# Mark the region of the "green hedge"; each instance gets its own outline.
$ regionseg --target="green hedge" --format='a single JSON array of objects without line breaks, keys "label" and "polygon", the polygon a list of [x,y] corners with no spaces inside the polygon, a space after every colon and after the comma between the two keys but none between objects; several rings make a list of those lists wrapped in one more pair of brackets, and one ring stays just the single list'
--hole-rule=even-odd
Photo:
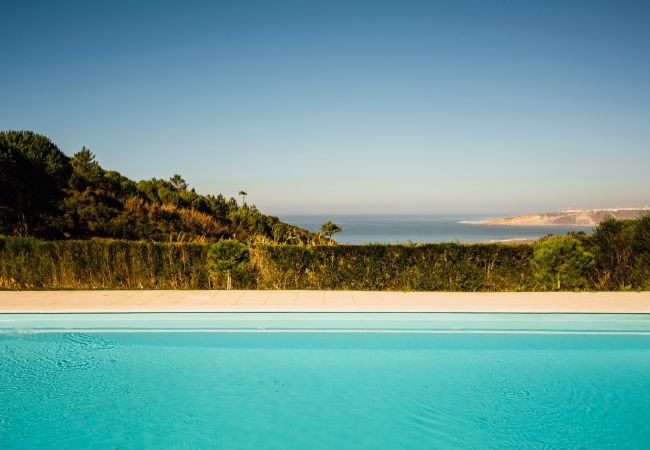
[{"label": "green hedge", "polygon": [[295,246],[265,246],[255,248],[251,255],[258,272],[258,286],[267,289],[319,289],[374,290],[513,291],[528,290],[534,288],[534,279],[530,263],[533,249],[528,245],[477,244],[473,245],[453,244],[429,244],[425,245],[352,245],[305,247]]},{"label": "green hedge", "polygon": [[[368,245],[325,245],[321,246],[253,245],[237,259],[227,252],[209,252],[210,244],[159,243],[111,240],[84,240],[44,241],[28,238],[0,237],[0,288],[9,289],[196,289],[225,288],[229,273],[235,289],[322,289],[345,290],[456,291],[593,290],[635,290],[650,289],[650,216],[634,221],[606,221],[590,236],[578,233],[543,239],[532,245],[480,244]],[[230,257],[225,265],[219,258]]]},{"label": "green hedge", "polygon": [[[533,276],[530,264],[532,250],[531,246],[438,244],[412,246],[390,245],[335,246],[315,246],[262,245],[250,248],[250,261],[232,271],[234,288],[259,289],[316,289],[508,291],[533,289]],[[208,245],[197,244],[154,243],[110,240],[44,241],[33,239],[0,237],[0,288],[9,289],[204,289],[225,287],[226,277],[220,273],[210,273],[207,262]]]},{"label": "green hedge", "polygon": [[44,241],[28,238],[14,238],[0,237],[0,288],[11,289],[205,289],[211,287],[209,274],[205,262],[208,246],[197,244],[152,243],[110,240],[90,240]]}]

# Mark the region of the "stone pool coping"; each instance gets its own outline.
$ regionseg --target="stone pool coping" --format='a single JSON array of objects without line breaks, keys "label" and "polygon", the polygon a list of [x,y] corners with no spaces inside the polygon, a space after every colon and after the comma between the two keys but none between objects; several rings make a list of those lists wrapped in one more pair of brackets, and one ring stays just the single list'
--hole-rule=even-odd
[{"label": "stone pool coping", "polygon": [[580,293],[552,292],[495,293],[439,292],[316,291],[302,290],[234,290],[230,291],[190,290],[126,290],[112,291],[89,290],[85,291],[0,291],[0,313],[124,313],[147,312],[453,312],[538,313],[650,313],[650,291],[638,292],[584,292]]}]

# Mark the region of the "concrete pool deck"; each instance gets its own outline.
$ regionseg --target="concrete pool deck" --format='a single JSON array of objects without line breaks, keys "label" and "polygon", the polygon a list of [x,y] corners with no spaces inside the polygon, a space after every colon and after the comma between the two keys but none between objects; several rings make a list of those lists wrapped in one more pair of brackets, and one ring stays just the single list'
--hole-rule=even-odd
[{"label": "concrete pool deck", "polygon": [[151,290],[89,291],[0,291],[0,313],[119,313],[142,312],[501,312],[524,313],[650,313],[650,292],[592,292],[576,293],[560,292],[490,293],[444,292],[305,291],[239,290],[227,291]]}]

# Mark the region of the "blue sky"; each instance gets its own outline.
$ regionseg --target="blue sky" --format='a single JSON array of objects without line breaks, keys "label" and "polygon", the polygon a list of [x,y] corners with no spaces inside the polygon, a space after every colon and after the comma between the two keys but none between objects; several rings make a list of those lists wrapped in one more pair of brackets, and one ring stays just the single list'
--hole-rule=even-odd
[{"label": "blue sky", "polygon": [[142,2],[7,2],[2,5],[3,25],[0,29],[0,129],[30,129],[50,136],[68,155],[89,146],[102,165],[136,179],[181,175],[200,192],[233,196],[242,188],[262,211],[270,213],[512,213],[575,207],[642,206],[650,202],[650,2],[544,1],[311,2],[306,1]]}]

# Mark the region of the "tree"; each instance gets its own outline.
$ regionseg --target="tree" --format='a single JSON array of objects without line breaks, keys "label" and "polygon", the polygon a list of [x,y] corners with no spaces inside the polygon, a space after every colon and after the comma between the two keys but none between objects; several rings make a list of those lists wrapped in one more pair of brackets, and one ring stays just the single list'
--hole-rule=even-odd
[{"label": "tree", "polygon": [[71,171],[69,158],[58,149],[47,137],[27,131],[0,132],[0,233],[23,235],[34,235],[48,237],[55,237],[60,234],[58,203],[64,196],[64,188],[67,184]]},{"label": "tree", "polygon": [[326,222],[322,225],[320,230],[320,234],[325,236],[329,239],[331,240],[333,235],[342,231],[342,228],[340,227],[336,224],[331,221],[327,221],[329,222]]},{"label": "tree", "polygon": [[238,195],[242,197],[242,205],[246,205],[245,199],[248,194],[244,191],[242,190],[240,191],[239,191]]},{"label": "tree", "polygon": [[180,175],[176,174],[174,176],[170,178],[170,182],[174,189],[178,190],[179,191],[186,191],[188,187],[188,185],[184,179],[180,176]]},{"label": "tree", "polygon": [[240,268],[248,260],[248,250],[245,245],[233,240],[227,239],[218,242],[211,247],[208,253],[208,261],[210,270],[214,272],[225,272],[227,276],[227,280],[226,289],[230,290],[232,287],[232,280],[231,275],[232,271]]},{"label": "tree", "polygon": [[[254,206],[245,204],[247,192],[241,191],[244,208],[234,198],[226,199],[222,196],[203,196],[188,188],[187,182],[178,174],[168,179],[152,179],[135,182],[114,171],[104,170],[90,150],[85,147],[71,158],[62,153],[47,137],[26,131],[0,132],[0,234],[54,238],[89,238],[96,237],[155,240],[202,239],[212,241],[226,237],[236,237],[241,241],[256,241],[275,238],[282,240],[284,235],[273,232],[273,225],[278,219],[263,215]],[[317,236],[305,230],[288,227],[287,230],[296,231],[296,239],[303,243],[311,242]]]},{"label": "tree", "polygon": [[594,256],[584,248],[582,242],[574,236],[568,235],[566,236],[555,236],[539,241],[534,248],[534,255],[532,263],[535,277],[542,288],[552,290],[582,289],[588,286],[589,270],[594,265]]},{"label": "tree", "polygon": [[95,156],[88,148],[84,147],[71,158],[72,173],[66,190],[67,195],[62,203],[65,219],[65,230],[67,235],[86,238],[96,236],[108,237],[115,236],[113,222],[117,220],[123,209],[121,202],[116,197],[116,193],[123,194],[126,186],[118,175],[108,173],[95,161]]}]

